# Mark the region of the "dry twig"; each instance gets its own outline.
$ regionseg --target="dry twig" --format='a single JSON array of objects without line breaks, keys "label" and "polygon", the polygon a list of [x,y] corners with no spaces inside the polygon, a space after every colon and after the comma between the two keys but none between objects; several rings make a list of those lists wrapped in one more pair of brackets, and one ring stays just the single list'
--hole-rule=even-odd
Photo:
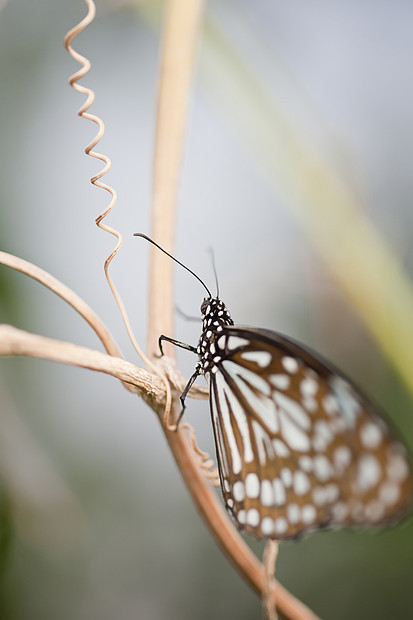
[{"label": "dry twig", "polygon": [[[154,177],[152,223],[152,235],[160,245],[172,252],[174,223],[178,189],[178,175],[185,132],[185,122],[194,60],[201,22],[202,0],[188,4],[183,0],[169,0],[164,30],[160,86],[158,96],[157,132],[154,164]],[[190,493],[211,532],[227,556],[250,585],[262,596],[268,585],[264,569],[243,540],[197,466],[192,449],[180,431],[174,433],[163,427],[169,445]],[[148,350],[152,355],[157,349],[157,342],[161,332],[173,336],[173,264],[163,254],[152,251],[152,257],[150,277],[150,319],[148,327]],[[284,616],[292,619],[315,620],[316,616],[278,583],[277,588],[277,606]],[[175,419],[179,412],[179,406],[175,399],[171,405]],[[275,592],[274,582],[271,591],[274,600]],[[174,355],[169,349],[168,354]]]}]

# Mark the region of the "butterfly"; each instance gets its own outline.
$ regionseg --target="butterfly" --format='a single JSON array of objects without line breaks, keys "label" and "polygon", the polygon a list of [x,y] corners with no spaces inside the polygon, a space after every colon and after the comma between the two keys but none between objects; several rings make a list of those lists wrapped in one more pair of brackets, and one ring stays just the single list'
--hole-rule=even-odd
[{"label": "butterfly", "polygon": [[162,341],[167,341],[196,353],[200,359],[180,399],[184,407],[187,393],[198,376],[203,374],[209,386],[210,406],[222,493],[226,507],[240,529],[259,538],[290,539],[327,527],[344,526],[366,527],[392,524],[405,515],[413,501],[413,480],[412,469],[406,449],[368,399],[341,373],[316,354],[291,339],[272,331],[235,325],[224,303],[218,297],[213,297],[201,279],[184,265],[203,284],[209,294],[201,304],[202,332],[197,348],[162,335],[158,341],[162,352]]}]

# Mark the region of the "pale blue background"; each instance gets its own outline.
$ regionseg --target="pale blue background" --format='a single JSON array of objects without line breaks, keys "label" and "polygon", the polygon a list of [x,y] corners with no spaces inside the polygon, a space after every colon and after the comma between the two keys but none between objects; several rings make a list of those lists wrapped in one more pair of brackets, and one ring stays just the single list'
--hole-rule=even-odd
[{"label": "pale blue background", "polygon": [[[110,377],[39,361],[17,359],[1,361],[2,410],[21,418],[63,485],[77,498],[79,512],[56,524],[55,507],[36,520],[31,511],[15,525],[12,495],[4,483],[3,539],[11,544],[1,556],[0,616],[12,620],[55,618],[63,619],[260,618],[260,603],[219,552],[192,506],[152,412]],[[411,76],[413,4],[405,2],[238,2],[211,1],[207,12],[287,111],[290,120],[330,162],[359,197],[369,216],[411,271],[412,263],[413,130],[412,121],[413,96]],[[338,365],[389,411],[413,448],[412,405],[399,383],[284,206],[281,193],[274,196],[241,138],[236,135],[201,71],[197,76],[182,181],[176,255],[214,286],[207,246],[214,248],[222,295],[237,322],[276,329],[314,347]],[[107,205],[105,194],[90,187],[89,179],[100,167],[82,153],[95,128],[75,115],[83,100],[67,86],[68,76],[77,68],[62,46],[63,35],[84,13],[83,2],[12,0],[0,12],[1,248],[34,262],[68,284],[100,314],[131,361],[136,361],[103,275],[103,261],[114,245],[111,238],[98,230],[93,220]],[[113,159],[109,180],[119,193],[119,203],[109,220],[126,238],[122,252],[111,270],[128,309],[139,341],[145,343],[147,245],[131,236],[137,230],[148,232],[159,34],[143,22],[132,3],[98,2],[98,20],[74,44],[94,65],[86,81],[98,94],[93,110],[105,119],[106,135],[100,147]],[[281,548],[277,571],[283,583],[326,619],[407,618],[413,615],[411,584],[412,520],[396,530],[378,534],[324,533]],[[31,331],[99,349],[96,337],[75,313],[40,286],[3,268],[1,272],[1,319]],[[196,314],[204,293],[197,282],[177,268],[176,302],[187,314]],[[196,427],[201,446],[213,450],[207,403],[188,402],[187,417]],[[196,344],[200,327],[177,318],[176,337]],[[182,368],[189,376],[195,361],[189,353],[181,353]],[[37,492],[43,481],[35,478],[27,484]],[[251,540],[252,547],[260,554],[262,546]],[[16,451],[21,466],[25,456]]]}]

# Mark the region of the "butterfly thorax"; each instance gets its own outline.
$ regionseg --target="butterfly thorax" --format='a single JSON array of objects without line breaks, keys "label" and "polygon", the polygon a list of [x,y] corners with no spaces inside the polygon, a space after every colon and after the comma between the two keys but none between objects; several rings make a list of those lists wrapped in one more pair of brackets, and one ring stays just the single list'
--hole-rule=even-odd
[{"label": "butterfly thorax", "polygon": [[225,327],[234,324],[228,311],[224,303],[219,298],[211,298],[203,301],[201,308],[201,312],[203,324],[203,330],[198,345],[197,350],[200,360],[197,367],[200,373],[203,374],[210,372],[215,365],[220,362],[223,352],[219,344],[219,340]]}]

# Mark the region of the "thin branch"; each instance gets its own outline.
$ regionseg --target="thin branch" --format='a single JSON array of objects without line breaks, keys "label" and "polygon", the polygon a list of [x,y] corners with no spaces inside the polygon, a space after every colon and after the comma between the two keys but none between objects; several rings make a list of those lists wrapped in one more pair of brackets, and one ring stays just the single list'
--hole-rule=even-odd
[{"label": "thin branch", "polygon": [[32,263],[8,253],[0,251],[0,263],[1,263],[36,280],[53,292],[66,302],[90,325],[97,335],[108,353],[117,357],[123,357],[117,345],[106,326],[94,311],[75,293],[71,289],[47,272]]},{"label": "thin branch", "polygon": [[0,327],[0,356],[21,355],[74,365],[105,373],[113,376],[125,383],[129,384],[134,392],[138,394],[155,409],[159,412],[163,410],[165,403],[165,390],[162,382],[158,376],[153,375],[129,362],[122,359],[67,342],[56,340],[24,331],[3,323]]},{"label": "thin branch", "polygon": [[[202,0],[188,3],[184,0],[169,0],[165,20],[161,66],[161,80],[159,88],[156,144],[154,164],[153,206],[152,219],[152,237],[170,252],[173,248],[174,227],[179,175],[193,66],[200,29],[203,4]],[[233,564],[246,580],[261,596],[266,591],[268,584],[263,567],[240,536],[199,467],[187,435],[180,430],[172,433],[167,426],[162,426],[172,452],[189,491],[199,511],[215,539]],[[151,257],[148,342],[148,351],[151,356],[157,351],[157,343],[160,333],[173,336],[173,263],[160,253],[152,252]],[[316,615],[277,583],[277,605],[281,613],[288,618],[299,620],[316,620]],[[175,419],[179,412],[175,394],[172,410]],[[270,591],[275,601],[275,580]],[[174,354],[168,350],[169,356]]]},{"label": "thin branch", "polygon": [[266,580],[265,589],[262,597],[264,618],[267,620],[278,620],[275,602],[271,590],[279,548],[278,541],[269,539],[266,544],[263,556],[263,564],[265,571],[265,576]]},{"label": "thin branch", "polygon": [[[161,60],[157,115],[153,178],[152,227],[152,237],[168,251],[173,251],[177,199],[179,188],[179,179],[194,62],[202,19],[203,0],[196,0],[189,3],[184,0],[170,0],[167,3]],[[173,262],[157,251],[151,250],[151,269],[149,303],[150,311],[149,315],[147,347],[148,354],[152,356],[158,352],[158,338],[161,332],[173,337],[174,306],[173,301]],[[165,349],[168,355],[174,356],[173,348],[165,342]]]},{"label": "thin branch", "polygon": [[[188,489],[198,510],[216,541],[230,561],[258,595],[262,596],[268,586],[268,581],[263,567],[237,531],[222,505],[218,500],[216,494],[199,469],[192,450],[185,434],[180,431],[176,433],[165,430],[166,438]],[[273,580],[271,591],[273,600],[284,617],[293,620],[319,620],[318,616],[294,596],[277,581]]]}]

